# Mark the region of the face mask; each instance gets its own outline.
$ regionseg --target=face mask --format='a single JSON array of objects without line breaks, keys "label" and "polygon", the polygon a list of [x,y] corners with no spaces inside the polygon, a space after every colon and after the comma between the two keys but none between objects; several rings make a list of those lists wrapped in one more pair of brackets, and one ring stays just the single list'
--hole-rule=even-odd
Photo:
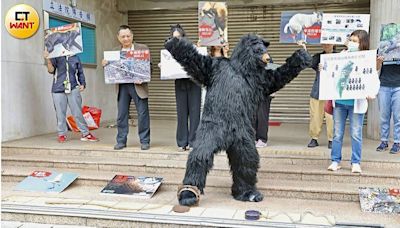
[{"label": "face mask", "polygon": [[359,43],[353,42],[354,41],[349,41],[347,45],[349,53],[350,52],[359,51]]}]

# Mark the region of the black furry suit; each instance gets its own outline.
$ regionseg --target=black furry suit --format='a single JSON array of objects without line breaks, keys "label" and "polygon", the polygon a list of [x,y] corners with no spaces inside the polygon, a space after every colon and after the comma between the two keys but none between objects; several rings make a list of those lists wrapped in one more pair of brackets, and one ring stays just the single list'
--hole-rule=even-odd
[{"label": "black furry suit", "polygon": [[[220,57],[216,58],[200,55],[191,42],[184,38],[171,38],[164,43],[166,48],[192,78],[207,87],[207,93],[202,118],[197,131],[193,149],[189,155],[183,185],[198,186],[202,194],[205,186],[207,174],[213,165],[214,154],[222,150],[226,151],[230,165],[233,179],[232,194],[235,199],[243,201],[262,201],[263,195],[256,190],[257,172],[259,165],[259,156],[254,143],[255,137],[252,121],[261,99],[282,88],[299,74],[301,70],[307,68],[311,62],[311,58],[307,51],[301,49],[295,52],[281,67],[274,71],[265,69],[266,64],[263,58],[269,44],[260,37],[255,35],[245,35],[238,43],[230,59]],[[181,205],[192,205],[196,203],[195,195],[190,191],[185,190],[178,197]]]}]

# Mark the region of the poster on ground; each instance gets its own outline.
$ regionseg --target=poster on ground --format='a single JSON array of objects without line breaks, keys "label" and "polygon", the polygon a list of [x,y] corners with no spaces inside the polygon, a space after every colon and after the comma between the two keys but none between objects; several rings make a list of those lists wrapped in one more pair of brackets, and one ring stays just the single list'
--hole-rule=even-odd
[{"label": "poster on ground", "polygon": [[363,212],[385,213],[396,214],[400,214],[400,189],[396,188],[380,188],[360,187],[359,190],[360,205]]},{"label": "poster on ground", "polygon": [[62,173],[46,171],[34,171],[16,186],[14,190],[21,191],[45,192],[51,192],[60,193],[72,183],[78,176],[78,174],[68,172]]},{"label": "poster on ground", "polygon": [[108,64],[104,67],[105,81],[106,84],[133,83],[140,83],[149,82],[151,78],[150,50],[146,49],[146,50],[115,51],[110,51],[104,52],[104,59],[108,61]]},{"label": "poster on ground", "polygon": [[49,53],[48,58],[54,58],[62,56],[73,55],[83,52],[83,46],[81,28],[81,23],[72,23],[74,24],[69,24],[57,27],[55,27],[45,30],[45,34],[44,41],[45,50]]},{"label": "poster on ground", "polygon": [[299,41],[304,41],[309,44],[316,44],[320,43],[322,12],[304,11],[284,11],[281,13],[280,36],[280,43],[296,43]]},{"label": "poster on ground", "polygon": [[[185,78],[190,78],[190,76],[185,72],[183,68],[172,56],[168,50],[164,49],[162,51],[161,49],[160,66],[160,79],[163,80],[167,80]],[[205,47],[198,47],[197,49],[199,53],[203,55],[207,55],[207,48]]]},{"label": "poster on ground", "polygon": [[321,43],[330,44],[344,44],[349,37],[352,32],[356,30],[366,30],[369,34],[370,14],[336,14],[324,13],[323,16],[321,32]]},{"label": "poster on ground", "polygon": [[130,197],[147,199],[151,198],[160,186],[162,182],[163,178],[161,177],[149,177],[139,176],[139,177],[124,175],[115,175],[114,177],[100,193],[111,195],[130,196]]},{"label": "poster on ground", "polygon": [[201,46],[221,46],[228,42],[228,29],[227,25],[228,13],[227,6],[226,2],[219,2],[200,1],[198,4],[198,26],[199,42]]},{"label": "poster on ground", "polygon": [[379,84],[378,75],[376,69],[376,50],[367,50],[369,51],[347,52],[321,55],[320,63],[323,65],[320,74],[320,89],[319,91],[321,100],[363,99],[367,97],[367,96],[376,95],[371,93],[379,88]]},{"label": "poster on ground", "polygon": [[380,55],[384,56],[384,65],[399,64],[400,64],[400,24],[391,23],[389,24],[385,24],[381,25],[380,38],[380,40],[378,46],[378,55]]}]

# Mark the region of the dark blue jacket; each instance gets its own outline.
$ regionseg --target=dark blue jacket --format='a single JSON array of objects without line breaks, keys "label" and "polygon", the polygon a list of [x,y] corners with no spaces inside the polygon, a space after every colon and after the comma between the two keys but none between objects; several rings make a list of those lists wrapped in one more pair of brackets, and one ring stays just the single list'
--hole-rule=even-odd
[{"label": "dark blue jacket", "polygon": [[78,56],[74,55],[74,56],[67,57],[63,56],[64,57],[58,57],[50,59],[52,64],[56,71],[51,73],[55,74],[52,87],[52,93],[59,93],[65,91],[64,82],[67,77],[66,70],[67,72],[66,65],[66,61],[68,57],[69,73],[69,80],[71,84],[71,90],[79,85],[86,86],[85,78],[82,65]]}]

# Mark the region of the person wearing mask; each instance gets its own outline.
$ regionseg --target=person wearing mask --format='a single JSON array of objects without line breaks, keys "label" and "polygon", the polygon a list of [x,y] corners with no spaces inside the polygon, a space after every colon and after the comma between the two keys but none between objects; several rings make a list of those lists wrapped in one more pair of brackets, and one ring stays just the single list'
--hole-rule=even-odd
[{"label": "person wearing mask", "polygon": [[381,142],[376,150],[380,152],[388,150],[389,146],[388,141],[389,143],[390,121],[392,115],[394,124],[393,129],[393,134],[394,142],[392,147],[389,153],[396,154],[400,153],[400,64],[383,65],[384,56],[378,56],[378,70],[381,69],[380,76],[380,87],[379,91],[378,96],[380,115],[380,126]]},{"label": "person wearing mask", "polygon": [[[129,109],[132,98],[137,109],[138,119],[138,130],[141,146],[141,150],[146,150],[150,149],[150,121],[148,105],[148,85],[139,81],[133,83],[126,83],[118,84],[118,111],[117,124],[118,130],[116,139],[117,143],[114,147],[115,150],[121,150],[127,146],[127,138],[129,131],[129,125],[128,121],[129,115]],[[147,46],[139,43],[133,42],[133,34],[130,27],[127,25],[121,25],[118,30],[117,37],[121,45],[121,51],[140,50],[150,50]],[[103,67],[108,63],[105,59],[102,62]]]},{"label": "person wearing mask", "polygon": [[319,68],[320,58],[321,54],[335,53],[335,49],[333,44],[322,44],[323,52],[318,53],[314,55],[311,68],[315,70],[316,74],[315,78],[310,95],[310,114],[309,133],[311,140],[308,145],[309,148],[313,148],[319,146],[318,139],[322,130],[323,121],[325,116],[328,141],[328,148],[330,149],[332,148],[333,130],[333,117],[329,114],[324,111],[324,106],[326,101],[322,100],[319,100],[319,93],[320,73]]},{"label": "person wearing mask", "polygon": [[[336,171],[340,169],[340,164],[342,157],[342,149],[344,133],[347,118],[349,118],[350,124],[350,130],[352,150],[351,161],[351,173],[361,173],[362,171],[360,164],[361,163],[362,145],[363,136],[362,136],[364,117],[368,107],[368,103],[367,99],[348,99],[346,100],[339,100],[333,101],[334,107],[333,111],[334,127],[334,134],[331,153],[331,164],[327,169],[331,171]],[[369,50],[369,36],[367,32],[363,30],[357,30],[350,34],[349,40],[346,45],[348,53],[358,51]],[[379,87],[379,82],[371,83],[377,87],[373,88],[369,92],[372,96],[366,98],[371,99],[378,93]]]},{"label": "person wearing mask", "polygon": [[85,91],[86,85],[85,78],[82,65],[79,57],[75,55],[69,56],[64,56],[48,59],[49,54],[46,49],[44,52],[44,57],[47,58],[47,68],[49,73],[53,75],[52,92],[52,96],[57,118],[57,122],[58,142],[63,143],[67,141],[67,124],[66,119],[67,107],[68,105],[79,129],[82,134],[81,141],[89,141],[94,142],[99,140],[95,136],[90,133],[87,125],[82,114],[82,101],[81,92]]}]

